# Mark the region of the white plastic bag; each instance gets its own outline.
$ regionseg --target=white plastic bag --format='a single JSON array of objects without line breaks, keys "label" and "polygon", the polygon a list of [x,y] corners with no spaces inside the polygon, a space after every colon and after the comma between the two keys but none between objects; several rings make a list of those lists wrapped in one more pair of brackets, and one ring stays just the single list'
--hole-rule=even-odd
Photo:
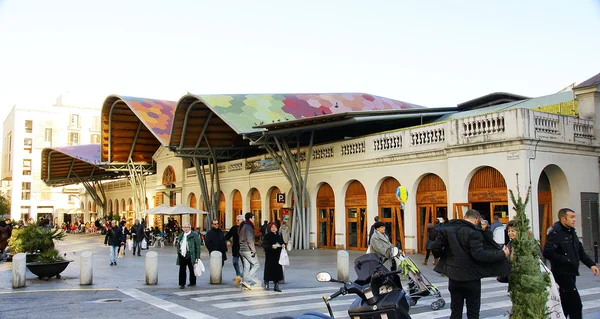
[{"label": "white plastic bag", "polygon": [[145,238],[144,238],[141,243],[141,249],[148,249],[147,242]]},{"label": "white plastic bag", "polygon": [[559,293],[559,289],[557,284],[551,272],[544,263],[540,259],[540,268],[542,273],[545,272],[549,274],[551,282],[550,286],[547,289],[549,294],[546,306],[549,311],[549,318],[554,319],[565,318],[562,307]]},{"label": "white plastic bag", "polygon": [[289,264],[289,257],[286,250],[284,249],[282,249],[280,254],[279,263],[280,265],[284,266],[288,266]]},{"label": "white plastic bag", "polygon": [[286,249],[289,251],[293,250],[292,249],[292,243],[293,242],[289,241],[286,246]]},{"label": "white plastic bag", "polygon": [[371,247],[369,246],[366,252],[366,254],[372,253],[371,252]]},{"label": "white plastic bag", "polygon": [[133,248],[133,242],[130,238],[129,240],[127,240],[128,249],[131,251]]},{"label": "white plastic bag", "polygon": [[195,264],[194,265],[194,273],[196,277],[200,276],[205,272],[205,268],[201,260],[199,259],[197,259]]}]

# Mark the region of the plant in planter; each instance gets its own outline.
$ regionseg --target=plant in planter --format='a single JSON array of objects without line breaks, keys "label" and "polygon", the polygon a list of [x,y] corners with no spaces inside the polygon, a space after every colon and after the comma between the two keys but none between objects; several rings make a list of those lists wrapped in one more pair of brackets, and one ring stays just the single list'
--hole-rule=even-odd
[{"label": "plant in planter", "polygon": [[30,254],[36,254],[36,262],[27,262],[27,268],[36,275],[41,278],[49,278],[55,276],[60,279],[60,274],[68,265],[72,261],[67,261],[62,258],[54,245],[54,240],[62,240],[67,236],[61,229],[46,229],[32,225],[13,231],[12,237],[8,240],[12,252],[17,253],[22,252]]}]

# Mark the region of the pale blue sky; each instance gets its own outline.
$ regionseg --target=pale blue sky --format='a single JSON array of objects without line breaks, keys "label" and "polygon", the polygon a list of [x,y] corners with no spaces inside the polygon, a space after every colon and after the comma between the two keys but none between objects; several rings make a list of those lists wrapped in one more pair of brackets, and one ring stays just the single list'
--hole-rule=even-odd
[{"label": "pale blue sky", "polygon": [[176,100],[188,91],[207,94],[227,93],[364,92],[431,107],[450,106],[496,91],[536,96],[554,93],[574,82],[580,82],[600,72],[600,1],[339,1],[313,0],[295,1],[125,1],[0,0],[0,117],[2,121],[14,104],[25,105],[51,104],[61,92],[69,91],[80,105],[101,105],[106,96],[113,93],[134,96]]}]

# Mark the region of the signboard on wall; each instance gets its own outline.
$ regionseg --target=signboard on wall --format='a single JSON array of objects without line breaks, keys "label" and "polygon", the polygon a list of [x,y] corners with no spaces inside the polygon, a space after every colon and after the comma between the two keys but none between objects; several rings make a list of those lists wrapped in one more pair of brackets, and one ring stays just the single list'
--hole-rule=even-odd
[{"label": "signboard on wall", "polygon": [[279,203],[285,203],[285,193],[277,193],[276,196],[276,202]]}]

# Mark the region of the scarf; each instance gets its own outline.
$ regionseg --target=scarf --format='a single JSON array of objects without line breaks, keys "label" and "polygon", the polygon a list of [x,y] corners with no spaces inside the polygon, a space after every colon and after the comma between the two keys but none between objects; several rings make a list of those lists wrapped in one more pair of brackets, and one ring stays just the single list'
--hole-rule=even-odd
[{"label": "scarf", "polygon": [[254,225],[250,220],[246,220],[245,223],[250,225],[252,229],[254,229]]},{"label": "scarf", "polygon": [[180,248],[180,251],[181,255],[185,257],[186,256],[187,248],[187,237],[191,232],[192,231],[185,233],[184,232]]}]

